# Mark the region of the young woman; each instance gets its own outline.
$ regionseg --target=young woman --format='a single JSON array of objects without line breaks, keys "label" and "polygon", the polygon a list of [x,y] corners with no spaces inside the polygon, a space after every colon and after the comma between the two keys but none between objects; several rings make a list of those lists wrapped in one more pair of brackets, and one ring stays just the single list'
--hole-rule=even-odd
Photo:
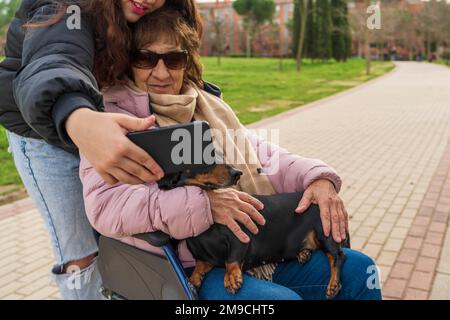
[{"label": "young woman", "polygon": [[[144,118],[150,115],[149,102],[160,127],[197,120],[209,121],[215,139],[224,142],[216,146],[227,162],[244,172],[236,188],[206,191],[194,186],[180,187],[168,191],[160,190],[155,182],[137,185],[117,184],[113,186],[107,184],[85,157],[81,155],[80,176],[83,185],[85,205],[89,220],[99,232],[150,251],[161,252],[160,248],[155,248],[130,236],[142,233],[161,230],[179,240],[198,235],[208,229],[212,223],[225,224],[231,215],[242,221],[249,217],[241,212],[247,205],[245,200],[251,194],[267,194],[297,192],[313,193],[320,204],[321,212],[341,201],[337,193],[341,186],[341,180],[333,169],[320,160],[300,157],[266,141],[246,130],[239,121],[231,108],[222,100],[204,90],[198,53],[200,41],[196,31],[185,22],[176,11],[163,8],[137,22],[135,27],[130,82],[109,88],[104,94],[106,111]],[[235,295],[227,293],[224,287],[224,268],[217,268],[206,275],[199,293],[202,299],[324,299],[330,275],[326,254],[320,251],[313,253],[310,261],[302,266],[296,261],[281,263],[271,270],[272,282],[263,281],[246,275],[242,288]],[[373,260],[361,253],[353,250],[345,250],[347,258],[342,270],[342,289],[338,299],[381,299],[380,289],[368,287],[368,268],[375,265]],[[183,240],[178,247],[179,256],[188,274],[195,261]],[[258,173],[257,168],[272,173],[266,176]],[[333,215],[346,208],[342,207],[337,210],[332,208]],[[259,209],[261,204],[256,201],[252,206]],[[259,212],[252,208],[255,220]],[[328,199],[334,199],[339,201],[334,204]],[[250,230],[256,233],[256,224]],[[256,158],[258,163],[247,161]]]},{"label": "young woman", "polygon": [[[79,160],[78,149],[84,153],[108,184],[120,182],[134,184],[155,181],[164,175],[161,168],[142,150],[131,143],[125,136],[126,131],[145,129],[154,124],[154,118],[139,119],[122,115],[103,113],[101,88],[119,83],[127,66],[131,39],[131,25],[143,17],[164,6],[169,6],[180,12],[188,24],[200,32],[202,27],[194,0],[87,0],[79,1],[23,0],[8,30],[5,58],[0,65],[0,123],[5,127],[16,166],[27,190],[36,203],[49,231],[57,264],[52,270],[63,299],[101,299],[100,288],[101,281],[95,262],[97,244],[85,215],[81,186],[78,175]],[[82,24],[74,29],[71,22],[77,17]],[[71,5],[77,5],[82,16],[76,17],[77,11]],[[74,270],[82,270],[74,274],[70,272]]]}]

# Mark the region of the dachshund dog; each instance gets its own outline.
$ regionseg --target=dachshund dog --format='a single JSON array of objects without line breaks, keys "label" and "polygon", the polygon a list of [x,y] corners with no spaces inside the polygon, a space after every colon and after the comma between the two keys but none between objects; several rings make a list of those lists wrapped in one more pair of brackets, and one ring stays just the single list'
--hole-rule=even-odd
[{"label": "dachshund dog", "polygon": [[[224,225],[214,224],[206,231],[198,236],[186,239],[188,247],[196,260],[195,268],[189,280],[196,288],[200,288],[204,276],[214,267],[226,267],[224,282],[225,288],[231,293],[237,292],[243,284],[242,272],[270,263],[274,263],[297,258],[300,263],[304,264],[308,262],[314,250],[320,249],[327,255],[331,270],[331,276],[326,292],[326,297],[330,299],[335,297],[339,292],[341,288],[340,278],[342,266],[346,258],[342,248],[350,248],[349,237],[341,243],[336,243],[331,235],[327,238],[324,234],[318,205],[312,205],[305,214],[296,214],[295,210],[302,195],[301,193],[291,193],[266,196],[253,195],[264,204],[264,209],[260,211],[266,221],[265,225],[259,227],[259,233],[254,235],[241,225],[242,229],[250,238],[250,243],[243,243]],[[215,164],[208,166],[203,166],[163,178],[159,183],[159,187],[163,189],[170,189],[181,186],[194,185],[206,190],[210,190],[229,187],[235,185],[241,176],[242,172],[226,164]]]}]

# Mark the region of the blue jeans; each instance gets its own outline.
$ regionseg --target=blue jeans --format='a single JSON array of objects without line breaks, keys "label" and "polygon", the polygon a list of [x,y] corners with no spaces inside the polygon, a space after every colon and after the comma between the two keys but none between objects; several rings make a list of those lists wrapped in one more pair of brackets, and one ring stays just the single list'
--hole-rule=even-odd
[{"label": "blue jeans", "polygon": [[[326,299],[325,294],[330,277],[330,270],[328,260],[325,254],[320,251],[315,251],[307,263],[302,265],[296,260],[279,264],[275,270],[272,282],[256,279],[244,273],[243,287],[235,294],[228,293],[223,285],[225,269],[221,268],[215,268],[206,275],[199,292],[200,299],[215,300],[315,300]],[[379,278],[375,268],[375,263],[371,258],[355,250],[344,249],[347,258],[343,265],[341,277],[342,289],[335,299],[346,300],[378,300],[382,298],[379,283]],[[191,268],[187,273],[193,272]]]},{"label": "blue jeans", "polygon": [[29,194],[37,206],[49,233],[53,247],[53,251],[57,264],[52,271],[55,281],[59,288],[61,294],[64,299],[104,299],[100,292],[101,280],[96,261],[84,270],[71,269],[69,273],[60,273],[61,267],[69,262],[87,257],[99,250],[91,227],[85,213],[81,182],[79,178],[79,157],[47,143],[43,140],[22,137],[7,130],[7,136],[16,167]]}]

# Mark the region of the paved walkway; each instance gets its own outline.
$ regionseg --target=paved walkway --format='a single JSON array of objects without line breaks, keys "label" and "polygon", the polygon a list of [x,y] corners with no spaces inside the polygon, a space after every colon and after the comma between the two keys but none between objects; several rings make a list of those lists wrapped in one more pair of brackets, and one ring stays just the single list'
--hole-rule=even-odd
[{"label": "paved walkway", "polygon": [[[281,145],[302,156],[320,158],[334,167],[342,177],[344,182],[341,194],[344,199],[351,217],[352,247],[361,250],[375,259],[381,270],[384,296],[390,299],[450,299],[450,229],[448,223],[450,211],[450,69],[441,66],[415,63],[399,63],[397,69],[386,76],[344,93],[256,124],[251,127],[281,128],[280,139]],[[18,204],[0,208],[0,298],[58,298],[56,288],[49,284],[48,271],[52,263],[49,241],[36,211],[31,207],[28,199]]]}]

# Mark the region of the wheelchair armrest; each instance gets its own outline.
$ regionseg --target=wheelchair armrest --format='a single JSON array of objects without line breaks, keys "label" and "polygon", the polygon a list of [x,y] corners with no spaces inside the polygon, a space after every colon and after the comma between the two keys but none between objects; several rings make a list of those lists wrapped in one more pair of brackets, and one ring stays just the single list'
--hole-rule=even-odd
[{"label": "wheelchair armrest", "polygon": [[162,247],[167,244],[168,244],[171,237],[167,234],[161,231],[154,231],[156,232],[145,233],[134,235],[134,237],[145,241],[151,245],[155,246],[156,247]]}]

